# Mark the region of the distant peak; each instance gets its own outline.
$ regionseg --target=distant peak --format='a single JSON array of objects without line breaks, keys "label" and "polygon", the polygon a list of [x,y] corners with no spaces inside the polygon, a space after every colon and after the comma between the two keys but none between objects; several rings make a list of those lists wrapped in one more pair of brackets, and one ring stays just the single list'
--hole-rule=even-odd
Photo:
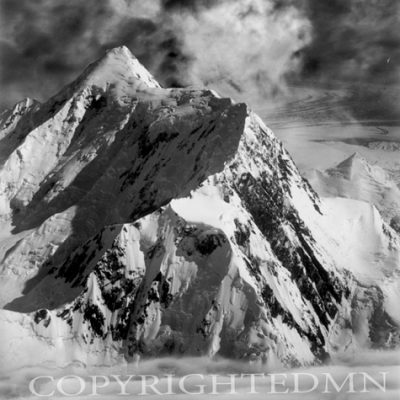
[{"label": "distant peak", "polygon": [[357,152],[355,152],[349,157],[344,160],[338,164],[336,168],[340,169],[341,168],[350,167],[356,163],[368,164],[364,157]]},{"label": "distant peak", "polygon": [[355,159],[365,160],[360,153],[356,152],[355,152],[348,158],[350,159],[356,160]]},{"label": "distant peak", "polygon": [[373,176],[375,180],[380,180],[385,179],[386,174],[382,168],[377,165],[371,165],[366,158],[356,152],[341,162],[335,167],[327,170],[330,174],[336,174],[338,173],[345,178],[350,180],[356,177],[367,176]]}]

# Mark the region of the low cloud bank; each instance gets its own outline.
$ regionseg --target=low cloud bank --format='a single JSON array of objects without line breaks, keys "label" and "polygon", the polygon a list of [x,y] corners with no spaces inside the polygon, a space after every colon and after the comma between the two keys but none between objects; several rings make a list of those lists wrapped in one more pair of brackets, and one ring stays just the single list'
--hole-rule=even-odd
[{"label": "low cloud bank", "polygon": [[0,395],[5,399],[61,398],[67,397],[81,399],[117,399],[127,395],[153,399],[165,396],[172,398],[185,396],[208,399],[208,398],[231,399],[233,395],[249,396],[250,399],[265,399],[266,394],[274,399],[293,399],[322,400],[344,399],[377,400],[397,399],[400,393],[400,384],[398,378],[400,371],[400,351],[365,351],[349,356],[344,355],[335,359],[328,365],[287,370],[277,366],[263,366],[228,360],[211,361],[205,358],[166,358],[155,360],[146,360],[135,364],[113,367],[100,367],[85,369],[77,365],[58,370],[42,367],[24,368],[2,379],[0,386]]}]

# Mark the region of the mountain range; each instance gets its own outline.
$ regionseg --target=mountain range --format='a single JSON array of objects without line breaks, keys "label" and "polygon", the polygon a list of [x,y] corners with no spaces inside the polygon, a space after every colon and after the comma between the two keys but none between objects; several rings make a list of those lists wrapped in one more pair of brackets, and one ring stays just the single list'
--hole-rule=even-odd
[{"label": "mountain range", "polygon": [[[15,368],[31,363],[64,366],[77,362],[86,365],[114,364],[144,357],[159,357],[165,355],[223,357],[292,366],[323,362],[334,354],[366,348],[391,348],[399,345],[399,281],[400,237],[365,195],[358,200],[341,197],[321,198],[302,175],[277,137],[247,105],[222,97],[212,90],[193,88],[162,88],[125,46],[109,50],[103,57],[89,66],[80,76],[43,104],[28,98],[0,115],[0,285],[1,357],[7,369]],[[332,179],[350,179],[357,165],[353,157],[313,183],[329,185]]]}]

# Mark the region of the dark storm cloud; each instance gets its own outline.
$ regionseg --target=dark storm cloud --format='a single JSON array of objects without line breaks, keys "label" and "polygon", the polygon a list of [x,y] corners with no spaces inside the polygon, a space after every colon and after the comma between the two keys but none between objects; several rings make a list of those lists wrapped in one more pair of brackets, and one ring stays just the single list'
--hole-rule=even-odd
[{"label": "dark storm cloud", "polygon": [[[355,1],[335,0],[332,4],[334,8],[324,8],[313,3],[309,10],[309,14],[313,24],[316,35],[311,44],[305,48],[306,61],[304,75],[313,77],[313,75],[326,82],[337,80],[351,89],[349,93],[349,102],[354,105],[353,110],[354,115],[361,118],[370,118],[374,115],[392,119],[399,119],[400,115],[399,101],[400,69],[400,32],[398,28],[400,19],[400,3],[396,0],[371,0]],[[310,60],[316,60],[319,65],[315,72],[306,71]],[[356,104],[363,104],[362,108]]]},{"label": "dark storm cloud", "polygon": [[[8,94],[0,99],[0,106],[10,106],[25,95],[43,100],[76,76],[88,63],[101,56],[105,49],[125,44],[163,85],[172,86],[207,83],[211,85],[222,77],[228,82],[234,82],[237,87],[249,86],[258,95],[268,92],[268,85],[280,86],[279,80],[283,72],[290,68],[292,52],[300,48],[294,31],[298,29],[297,25],[292,28],[292,21],[289,17],[282,25],[269,16],[271,5],[271,0],[246,0],[242,1],[224,0],[154,0],[146,2],[137,0],[36,0],[0,0],[1,9],[0,46],[0,74],[1,92]],[[259,94],[256,76],[266,75],[265,84]],[[281,55],[278,50],[280,46],[283,50]]]},{"label": "dark storm cloud", "polygon": [[191,0],[163,0],[163,5],[166,10],[184,10],[182,9],[190,10],[196,12],[204,8],[209,8],[213,7],[217,3],[222,1],[218,0],[199,0],[195,1]]},{"label": "dark storm cloud", "polygon": [[284,12],[287,7],[296,6],[308,19],[312,26],[312,40],[299,52],[295,56],[303,56],[303,67],[301,71],[303,77],[343,80],[364,80],[370,76],[375,80],[392,82],[398,80],[400,48],[400,31],[398,27],[400,16],[400,2],[395,0],[275,0],[275,9],[279,12]]},{"label": "dark storm cloud", "polygon": [[64,2],[38,1],[23,1],[1,0],[1,12],[0,77],[2,95],[7,92],[8,96],[1,95],[1,105],[9,105],[27,95],[42,98],[52,94],[62,84],[73,77],[82,66],[101,53],[95,46],[91,46],[90,41],[85,41],[88,49],[79,49],[79,42],[94,21],[100,21],[107,16],[107,9],[99,5],[97,1],[87,1],[83,2],[75,1]]},{"label": "dark storm cloud", "polygon": [[297,81],[301,81],[333,88],[347,88],[349,104],[356,117],[364,118],[376,115],[384,118],[399,119],[400,113],[399,101],[400,77],[400,31],[398,27],[400,19],[400,2],[396,0],[275,0],[275,12],[284,12],[289,7],[297,7],[310,22],[312,27],[312,36],[310,42],[299,51],[294,53],[294,57],[299,57],[302,65],[290,79]]},{"label": "dark storm cloud", "polygon": [[177,76],[190,58],[182,52],[177,29],[172,29],[165,10],[174,8],[172,4],[163,5],[155,0],[146,5],[139,1],[109,0],[36,0],[0,0],[0,81],[1,89],[0,108],[11,105],[25,96],[35,97],[43,100],[52,94],[82,71],[86,65],[102,55],[106,49],[124,44],[129,47],[139,60],[155,73],[162,82],[179,84]]},{"label": "dark storm cloud", "polygon": [[395,0],[365,0],[361,1],[353,0],[331,0],[327,1],[309,1],[305,11],[312,22],[314,35],[313,40],[304,50],[305,60],[303,75],[318,75],[323,78],[364,81],[368,79],[384,83],[391,83],[398,78],[400,55],[400,36],[398,27],[400,15],[399,10],[399,2]]},{"label": "dark storm cloud", "polygon": [[1,11],[0,44],[0,78],[1,90],[0,107],[9,106],[26,95],[44,100],[81,72],[87,64],[102,55],[105,49],[125,44],[163,85],[174,86],[193,84],[222,85],[227,91],[231,89],[245,100],[263,101],[285,90],[284,76],[296,80],[311,80],[330,85],[349,85],[357,82],[361,88],[370,83],[392,85],[398,83],[399,71],[399,36],[397,27],[399,16],[399,2],[395,0],[144,0],[0,0]]}]

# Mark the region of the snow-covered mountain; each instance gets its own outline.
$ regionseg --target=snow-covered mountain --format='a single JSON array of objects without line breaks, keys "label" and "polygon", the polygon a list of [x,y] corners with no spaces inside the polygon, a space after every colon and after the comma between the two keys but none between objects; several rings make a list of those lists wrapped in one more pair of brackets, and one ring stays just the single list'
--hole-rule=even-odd
[{"label": "snow-covered mountain", "polygon": [[391,222],[391,225],[395,225],[396,221],[400,218],[400,190],[396,180],[396,175],[394,176],[388,171],[377,165],[372,165],[363,157],[359,153],[355,153],[336,166],[323,171],[314,170],[306,175],[309,181],[319,195],[329,197],[342,197],[360,200],[367,202],[375,206],[379,211],[386,221]]},{"label": "snow-covered mountain", "polygon": [[114,363],[142,356],[179,355],[213,355],[287,364],[308,364],[323,360],[333,352],[355,350],[363,346],[395,346],[399,340],[399,238],[372,205],[348,199],[321,200],[303,178],[279,140],[247,106],[219,96],[212,91],[196,89],[163,89],[125,47],[110,50],[103,58],[88,67],[80,77],[42,105],[28,99],[1,116],[0,149],[1,286],[0,290],[2,337],[0,351],[3,362],[9,369],[30,362],[63,365],[76,361],[93,364]]}]

